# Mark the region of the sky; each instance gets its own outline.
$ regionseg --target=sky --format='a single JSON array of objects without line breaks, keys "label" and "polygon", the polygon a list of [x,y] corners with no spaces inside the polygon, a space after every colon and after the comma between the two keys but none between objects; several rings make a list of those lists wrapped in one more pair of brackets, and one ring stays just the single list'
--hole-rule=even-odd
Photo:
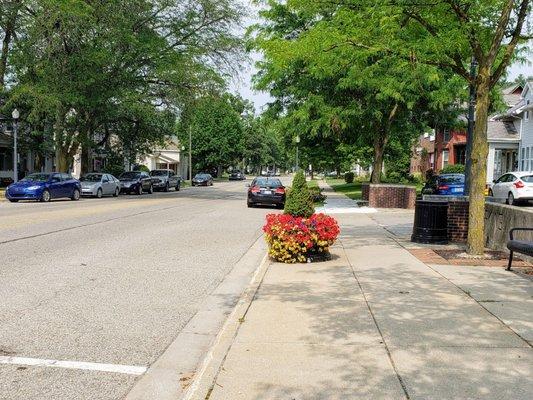
[{"label": "sky", "polygon": [[[244,98],[253,102],[255,106],[258,115],[272,99],[267,92],[255,91],[252,87],[252,77],[257,72],[254,66],[255,62],[261,59],[261,55],[257,53],[250,55],[250,63],[243,63],[240,76],[235,78],[231,86],[231,90],[238,93]],[[508,70],[508,80],[514,80],[520,73],[526,76],[533,76],[533,58],[529,63],[523,64],[514,63]],[[251,0],[244,1],[248,6],[250,14],[245,23],[246,27],[258,21],[257,12],[257,7],[253,4]]]}]

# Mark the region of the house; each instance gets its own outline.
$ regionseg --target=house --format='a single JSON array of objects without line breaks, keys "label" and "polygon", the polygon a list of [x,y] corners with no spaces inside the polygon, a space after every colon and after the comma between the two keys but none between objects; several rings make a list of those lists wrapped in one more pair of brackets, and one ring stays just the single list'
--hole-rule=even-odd
[{"label": "house", "polygon": [[183,153],[184,149],[180,144],[177,138],[172,138],[166,142],[166,144],[155,149],[150,153],[140,159],[140,164],[144,165],[151,170],[156,169],[169,169],[173,171],[184,178],[186,178],[188,173],[188,157]]},{"label": "house", "polygon": [[435,154],[435,135],[431,133],[425,133],[420,136],[416,145],[414,149],[412,159],[411,157],[410,172],[412,174],[421,174],[423,177],[427,170],[434,170]]}]

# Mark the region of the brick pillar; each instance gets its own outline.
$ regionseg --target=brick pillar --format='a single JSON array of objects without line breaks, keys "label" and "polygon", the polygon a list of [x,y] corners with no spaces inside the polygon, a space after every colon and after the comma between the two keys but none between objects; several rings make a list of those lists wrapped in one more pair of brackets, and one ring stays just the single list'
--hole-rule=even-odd
[{"label": "brick pillar", "polygon": [[468,231],[468,221],[469,203],[467,198],[450,198],[448,204],[448,237],[451,242],[465,243],[467,241]]}]

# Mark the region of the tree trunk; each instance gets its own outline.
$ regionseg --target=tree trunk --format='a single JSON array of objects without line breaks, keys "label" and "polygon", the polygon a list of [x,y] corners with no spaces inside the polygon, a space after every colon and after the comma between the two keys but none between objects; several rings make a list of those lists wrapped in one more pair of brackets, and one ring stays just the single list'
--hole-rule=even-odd
[{"label": "tree trunk", "polygon": [[56,149],[56,155],[55,153],[56,163],[56,171],[59,172],[67,172],[69,167],[70,161],[69,163],[68,151],[65,151],[62,147],[58,146]]},{"label": "tree trunk", "polygon": [[468,254],[475,255],[482,255],[484,251],[484,226],[486,174],[488,150],[487,133],[487,125],[489,104],[490,82],[490,70],[486,67],[481,67],[479,73],[479,82],[477,86],[475,123],[472,141],[471,164],[470,184],[468,232],[467,249]]},{"label": "tree trunk", "polygon": [[374,143],[374,156],[372,166],[371,183],[377,184],[381,182],[381,177],[383,164],[383,160],[385,144],[385,139],[380,135],[375,138]]},{"label": "tree trunk", "polygon": [[89,154],[89,150],[87,145],[83,146],[82,145],[81,151],[80,176],[86,173],[92,172],[92,169],[90,165]]}]

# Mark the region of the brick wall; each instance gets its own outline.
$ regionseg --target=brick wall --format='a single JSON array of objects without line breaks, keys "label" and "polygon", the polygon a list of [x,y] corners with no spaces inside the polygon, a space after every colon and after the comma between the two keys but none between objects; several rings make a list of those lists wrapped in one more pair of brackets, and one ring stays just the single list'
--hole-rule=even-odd
[{"label": "brick wall", "polygon": [[364,183],[362,186],[362,199],[368,201],[370,207],[381,208],[397,208],[412,209],[415,207],[416,197],[416,188],[402,185],[384,184],[374,184]]},{"label": "brick wall", "polygon": [[462,243],[466,242],[468,233],[468,221],[469,201],[463,198],[456,199],[450,199],[448,203],[448,239],[452,242],[458,242]]}]

